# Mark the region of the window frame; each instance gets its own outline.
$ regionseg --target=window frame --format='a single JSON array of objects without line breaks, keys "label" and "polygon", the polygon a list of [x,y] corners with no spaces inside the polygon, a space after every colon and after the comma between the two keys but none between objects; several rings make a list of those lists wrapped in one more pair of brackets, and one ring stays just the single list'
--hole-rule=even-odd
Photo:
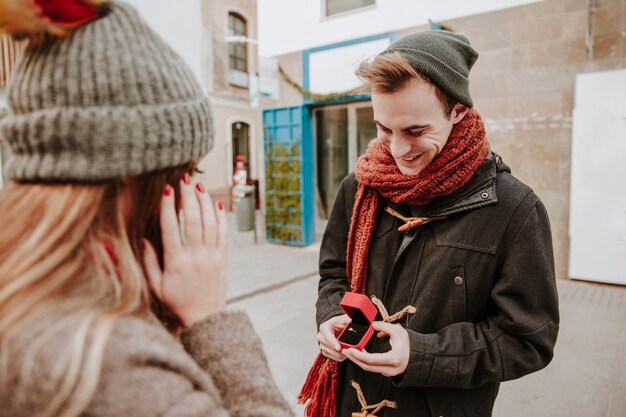
[{"label": "window frame", "polygon": [[[228,42],[228,68],[231,70],[248,73],[249,68],[248,45],[246,41],[242,42],[232,42]],[[248,37],[248,22],[246,18],[239,13],[229,10],[227,20],[227,36],[242,36],[244,39]],[[239,32],[240,28],[235,27],[239,22],[243,24],[242,32]],[[231,26],[231,21],[234,24]]]},{"label": "window frame", "polygon": [[331,0],[321,0],[321,20],[331,19],[365,11],[376,8],[377,6],[377,0],[373,0],[373,4],[366,5],[329,15],[328,12],[328,7],[327,3]]}]

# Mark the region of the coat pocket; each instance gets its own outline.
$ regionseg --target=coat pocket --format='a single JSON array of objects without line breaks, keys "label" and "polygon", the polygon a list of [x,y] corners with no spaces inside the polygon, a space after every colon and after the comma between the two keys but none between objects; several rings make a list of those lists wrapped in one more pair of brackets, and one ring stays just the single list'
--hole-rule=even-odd
[{"label": "coat pocket", "polygon": [[466,415],[460,407],[456,398],[454,390],[446,389],[426,389],[425,392],[426,399],[428,403],[431,417],[466,417]]},{"label": "coat pocket", "polygon": [[453,322],[460,322],[467,321],[468,314],[467,313],[467,287],[465,269],[464,265],[456,267],[450,268],[449,279],[450,280],[449,284],[451,288],[452,296]]}]

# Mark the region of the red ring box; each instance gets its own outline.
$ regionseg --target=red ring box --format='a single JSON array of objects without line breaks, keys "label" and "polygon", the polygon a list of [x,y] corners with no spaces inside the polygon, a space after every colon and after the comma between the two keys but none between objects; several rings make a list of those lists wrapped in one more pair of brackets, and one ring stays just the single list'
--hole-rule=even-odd
[{"label": "red ring box", "polygon": [[347,292],[341,300],[340,305],[347,315],[351,318],[351,322],[342,332],[338,338],[339,345],[345,348],[353,348],[358,350],[362,350],[373,335],[374,331],[371,325],[378,313],[377,309],[368,297],[365,295],[352,292]]}]

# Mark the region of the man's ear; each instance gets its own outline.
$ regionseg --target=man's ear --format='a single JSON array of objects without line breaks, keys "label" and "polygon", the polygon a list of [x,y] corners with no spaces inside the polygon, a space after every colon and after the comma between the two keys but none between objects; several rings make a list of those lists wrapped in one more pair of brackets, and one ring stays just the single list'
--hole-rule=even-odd
[{"label": "man's ear", "polygon": [[462,104],[458,103],[454,106],[454,107],[451,113],[450,118],[450,119],[454,125],[460,122],[465,116],[469,110],[470,108]]}]

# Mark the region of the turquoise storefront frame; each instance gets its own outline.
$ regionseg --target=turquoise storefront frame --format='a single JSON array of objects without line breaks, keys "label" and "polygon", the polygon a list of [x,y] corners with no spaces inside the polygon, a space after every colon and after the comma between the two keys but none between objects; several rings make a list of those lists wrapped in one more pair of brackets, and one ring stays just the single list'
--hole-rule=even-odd
[{"label": "turquoise storefront frame", "polygon": [[[358,95],[338,99],[315,101],[304,98],[301,106],[284,107],[264,110],[263,114],[265,158],[266,162],[266,238],[269,242],[295,246],[305,246],[314,242],[315,238],[315,146],[313,122],[312,116],[314,108],[328,105],[368,100],[370,95]],[[382,34],[331,44],[302,51],[303,87],[308,90],[310,83],[309,61],[312,54],[328,50],[387,38],[392,42],[399,36],[395,31]],[[297,155],[277,156],[276,150],[277,146],[281,149],[287,145],[292,152],[298,149]],[[289,189],[281,190],[279,184],[292,184],[299,184],[298,191]],[[299,202],[299,216],[293,215],[294,198]],[[288,174],[280,173],[274,168],[281,165],[288,168]],[[289,201],[285,207],[281,207],[281,201]],[[300,170],[294,169],[298,163]]]},{"label": "turquoise storefront frame", "polygon": [[311,129],[311,111],[305,106],[295,106],[263,110],[265,162],[266,168],[266,238],[268,242],[297,246],[307,246],[315,240],[314,227],[314,184],[313,147]]},{"label": "turquoise storefront frame", "polygon": [[[303,87],[305,90],[309,90],[310,86],[310,72],[309,68],[310,60],[310,56],[316,53],[330,50],[383,39],[388,39],[392,42],[399,37],[397,32],[388,32],[380,34],[339,42],[305,50],[302,53]],[[370,96],[366,94],[364,95],[356,95],[343,98],[334,99],[321,101],[317,101],[304,98],[304,106],[319,106],[333,104],[344,103],[356,101],[368,100]]]}]

